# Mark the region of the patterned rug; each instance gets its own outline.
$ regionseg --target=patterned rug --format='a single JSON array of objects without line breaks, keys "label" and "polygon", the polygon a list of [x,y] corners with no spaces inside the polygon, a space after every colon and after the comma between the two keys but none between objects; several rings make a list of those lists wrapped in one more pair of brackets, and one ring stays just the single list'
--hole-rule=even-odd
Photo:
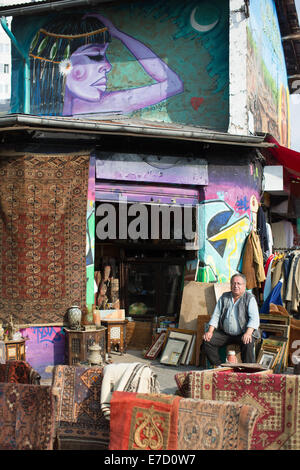
[{"label": "patterned rug", "polygon": [[182,399],[179,404],[178,431],[178,450],[249,450],[255,421],[258,415],[258,411],[254,408],[246,405],[228,402],[220,402],[209,400],[204,400]]},{"label": "patterned rug", "polygon": [[34,384],[39,385],[41,376],[25,361],[9,361],[4,364],[0,364],[0,382],[4,382],[30,384]]},{"label": "patterned rug", "polygon": [[233,372],[223,373],[211,371],[192,371],[178,378],[177,384],[182,384],[182,391],[191,398],[198,399],[228,401],[249,405],[258,409],[259,415],[255,424],[251,444],[251,449],[261,450],[266,449],[300,450],[300,376],[295,375],[235,373]]},{"label": "patterned rug", "polygon": [[114,391],[112,397],[110,404],[110,450],[149,450],[153,451],[166,450],[177,450],[177,443],[178,411],[179,402],[182,398],[176,396],[160,394],[142,394],[127,392],[122,392]]},{"label": "patterned rug", "polygon": [[101,395],[102,373],[103,367],[95,367],[89,368],[63,365],[59,365],[54,368],[52,382],[53,387],[57,388],[58,393],[57,430],[59,445],[61,449],[75,449],[80,450],[107,449],[109,442],[109,422],[105,419],[101,409],[100,399]]},{"label": "patterned rug", "polygon": [[84,307],[86,292],[86,221],[89,154],[55,154],[49,155],[9,153],[2,151],[0,156],[0,317],[3,321],[13,312],[15,323],[35,324],[61,321],[68,307],[75,304]]},{"label": "patterned rug", "polygon": [[55,426],[55,405],[51,387],[24,384],[4,383],[0,383],[0,450],[53,450]]}]

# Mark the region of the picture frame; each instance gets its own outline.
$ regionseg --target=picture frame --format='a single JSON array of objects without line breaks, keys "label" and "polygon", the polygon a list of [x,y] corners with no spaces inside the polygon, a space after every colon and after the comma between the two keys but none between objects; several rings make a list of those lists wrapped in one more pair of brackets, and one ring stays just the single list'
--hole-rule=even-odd
[{"label": "picture frame", "polygon": [[158,336],[153,342],[149,348],[144,355],[145,358],[148,359],[156,359],[163,347],[165,340],[166,335],[166,331],[161,331]]},{"label": "picture frame", "polygon": [[160,363],[163,364],[167,365],[178,366],[180,362],[183,353],[186,347],[187,343],[187,341],[183,339],[173,338],[168,337],[166,344],[161,356]]},{"label": "picture frame", "polygon": [[259,329],[259,330],[261,334],[264,332],[272,334],[275,336],[279,336],[287,339],[289,335],[289,325],[280,324],[262,323],[261,322]]},{"label": "picture frame", "polygon": [[259,359],[263,351],[267,349],[271,349],[281,344],[280,349],[277,353],[274,361],[272,365],[272,368],[275,373],[279,373],[284,371],[288,365],[288,342],[290,327],[288,324],[268,323],[261,322],[259,329],[262,337],[264,332],[267,333],[267,337],[262,340],[260,351],[257,360]]},{"label": "picture frame", "polygon": [[277,355],[279,353],[269,351],[261,350],[257,360],[257,363],[269,369],[272,369],[274,363]]},{"label": "picture frame", "polygon": [[189,365],[188,364],[188,360],[190,360],[191,354],[190,355],[191,348],[195,348],[195,343],[193,340],[194,336],[196,336],[197,332],[193,330],[180,329],[176,328],[168,328],[167,333],[165,340],[165,345],[166,343],[168,338],[173,338],[182,339],[186,341],[187,341],[187,346],[183,353],[182,357],[181,358],[181,364]]}]

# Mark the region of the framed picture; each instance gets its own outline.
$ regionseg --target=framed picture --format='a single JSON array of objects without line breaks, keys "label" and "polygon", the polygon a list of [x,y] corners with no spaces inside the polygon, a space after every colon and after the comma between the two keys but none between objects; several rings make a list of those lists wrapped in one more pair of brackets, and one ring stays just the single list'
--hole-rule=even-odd
[{"label": "framed picture", "polygon": [[194,347],[195,344],[193,340],[196,334],[196,331],[190,330],[171,328],[170,327],[167,331],[167,336],[165,342],[165,344],[168,338],[172,338],[181,339],[187,341],[187,345],[185,349],[181,358],[181,364],[187,364],[190,359],[192,353],[191,348],[195,348]]},{"label": "framed picture", "polygon": [[156,358],[159,354],[163,346],[165,340],[166,334],[165,330],[164,332],[160,332],[158,336],[152,344],[148,350],[144,355],[145,358],[150,359],[156,359]]},{"label": "framed picture", "polygon": [[187,343],[187,341],[182,339],[172,338],[168,338],[159,363],[163,364],[177,366],[180,362],[181,357],[186,347]]},{"label": "framed picture", "polygon": [[271,369],[275,360],[277,353],[275,352],[271,352],[262,350],[260,354],[257,361],[258,363],[259,364],[266,368]]},{"label": "framed picture", "polygon": [[289,335],[289,325],[280,324],[262,323],[261,322],[259,329],[261,333],[265,332],[271,334],[275,336],[279,336],[287,339]]}]

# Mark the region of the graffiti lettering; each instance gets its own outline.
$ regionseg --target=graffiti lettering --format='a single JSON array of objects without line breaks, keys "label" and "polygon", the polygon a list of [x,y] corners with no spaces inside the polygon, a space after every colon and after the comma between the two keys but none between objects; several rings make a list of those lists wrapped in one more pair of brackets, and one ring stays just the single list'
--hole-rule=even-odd
[{"label": "graffiti lettering", "polygon": [[240,212],[241,211],[246,211],[250,208],[249,207],[246,195],[242,199],[238,199],[236,202],[235,207],[236,211]]},{"label": "graffiti lettering", "polygon": [[56,343],[61,341],[64,334],[63,327],[58,334],[58,330],[53,327],[35,327],[32,332],[36,335],[37,339],[37,343],[48,342],[52,343]]}]

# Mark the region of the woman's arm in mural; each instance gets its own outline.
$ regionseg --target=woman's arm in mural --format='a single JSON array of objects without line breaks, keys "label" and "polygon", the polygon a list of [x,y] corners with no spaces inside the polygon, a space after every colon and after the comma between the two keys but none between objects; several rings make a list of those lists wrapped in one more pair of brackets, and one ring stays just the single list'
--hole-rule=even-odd
[{"label": "woman's arm in mural", "polygon": [[138,109],[155,104],[159,102],[183,91],[183,84],[179,76],[162,60],[149,48],[138,40],[117,29],[111,21],[101,15],[95,14],[86,16],[94,16],[100,20],[106,26],[107,26],[112,37],[120,40],[124,45],[135,57],[148,75],[158,83],[130,89],[107,93],[102,99],[102,104],[106,109],[101,106],[101,110],[109,111],[114,109],[109,109],[109,102],[115,110],[125,112],[131,112]]}]

